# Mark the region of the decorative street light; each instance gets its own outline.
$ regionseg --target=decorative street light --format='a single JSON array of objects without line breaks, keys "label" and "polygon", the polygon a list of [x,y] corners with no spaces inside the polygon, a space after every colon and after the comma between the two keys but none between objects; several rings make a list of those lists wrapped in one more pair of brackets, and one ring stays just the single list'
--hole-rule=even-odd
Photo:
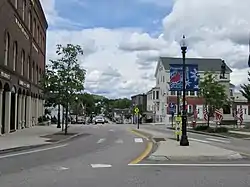
[{"label": "decorative street light", "polygon": [[185,42],[185,37],[184,34],[180,44],[181,46],[183,62],[183,67],[182,71],[183,77],[183,105],[182,122],[182,133],[180,142],[180,146],[189,146],[189,143],[187,135],[187,117],[185,104],[186,102],[186,69],[185,58],[187,47],[186,40]]}]

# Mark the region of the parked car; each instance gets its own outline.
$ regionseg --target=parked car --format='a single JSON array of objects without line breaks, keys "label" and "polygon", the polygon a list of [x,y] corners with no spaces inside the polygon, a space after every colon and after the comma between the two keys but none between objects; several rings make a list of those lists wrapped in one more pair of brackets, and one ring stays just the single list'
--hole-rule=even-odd
[{"label": "parked car", "polygon": [[105,122],[105,120],[103,116],[96,116],[94,120],[95,124],[101,123],[102,124],[106,123]]}]

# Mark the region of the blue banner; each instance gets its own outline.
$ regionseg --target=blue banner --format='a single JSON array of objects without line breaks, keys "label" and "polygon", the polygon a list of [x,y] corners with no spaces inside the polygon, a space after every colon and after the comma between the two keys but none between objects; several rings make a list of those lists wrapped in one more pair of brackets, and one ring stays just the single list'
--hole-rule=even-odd
[{"label": "blue banner", "polygon": [[[183,65],[181,64],[170,64],[170,91],[182,91],[183,89],[183,69]],[[198,65],[196,64],[186,64],[186,91],[198,91],[199,89],[199,80],[198,69]]]}]

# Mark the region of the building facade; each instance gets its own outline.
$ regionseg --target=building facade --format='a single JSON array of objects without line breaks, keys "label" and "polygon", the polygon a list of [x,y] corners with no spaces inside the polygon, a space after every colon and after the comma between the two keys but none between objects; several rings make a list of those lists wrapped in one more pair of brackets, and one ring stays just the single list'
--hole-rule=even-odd
[{"label": "building facade", "polygon": [[1,0],[0,5],[0,21],[1,25],[0,32],[0,108],[0,133],[3,134],[11,132],[22,128],[29,127],[36,124],[39,116],[43,116],[43,96],[39,81],[45,70],[46,36],[47,27],[48,27],[46,19],[39,0]]},{"label": "building facade", "polygon": [[146,112],[147,110],[147,95],[145,94],[140,94],[132,96],[131,97],[131,98],[133,106],[137,106],[142,112]]},{"label": "building facade", "polygon": [[[167,104],[172,103],[177,104],[177,91],[170,91],[169,87],[170,79],[170,64],[182,64],[182,58],[162,57],[159,59],[155,73],[156,82],[156,86],[154,89],[155,95],[158,91],[158,96],[153,97],[154,93],[150,99],[153,100],[149,103],[152,105],[147,108],[155,108],[156,119],[160,122],[164,121],[168,121],[170,116],[170,111]],[[197,64],[198,66],[200,78],[203,78],[205,71],[210,71],[214,73],[218,81],[225,86],[228,97],[232,99],[233,89],[230,83],[230,78],[231,70],[227,65],[226,68],[225,79],[220,78],[221,65],[224,60],[218,59],[194,58],[186,58],[186,64]],[[192,114],[194,110],[198,110],[198,118],[203,119],[203,107],[205,104],[204,98],[198,97],[198,93],[193,91],[189,91],[186,93],[187,105],[187,112]],[[232,112],[232,108],[227,109],[223,109],[224,119],[233,119]],[[181,97],[184,95],[180,92]]]}]

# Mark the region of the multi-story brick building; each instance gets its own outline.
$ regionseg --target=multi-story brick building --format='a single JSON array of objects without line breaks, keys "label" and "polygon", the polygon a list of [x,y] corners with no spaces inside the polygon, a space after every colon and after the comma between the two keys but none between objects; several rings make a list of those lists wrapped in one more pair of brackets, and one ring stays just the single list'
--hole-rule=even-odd
[{"label": "multi-story brick building", "polygon": [[36,124],[38,117],[43,115],[43,98],[42,91],[39,85],[39,81],[45,69],[46,38],[47,22],[39,0],[1,0],[0,3],[0,66],[0,122],[1,134],[8,133],[24,127],[29,127],[32,125]]}]

